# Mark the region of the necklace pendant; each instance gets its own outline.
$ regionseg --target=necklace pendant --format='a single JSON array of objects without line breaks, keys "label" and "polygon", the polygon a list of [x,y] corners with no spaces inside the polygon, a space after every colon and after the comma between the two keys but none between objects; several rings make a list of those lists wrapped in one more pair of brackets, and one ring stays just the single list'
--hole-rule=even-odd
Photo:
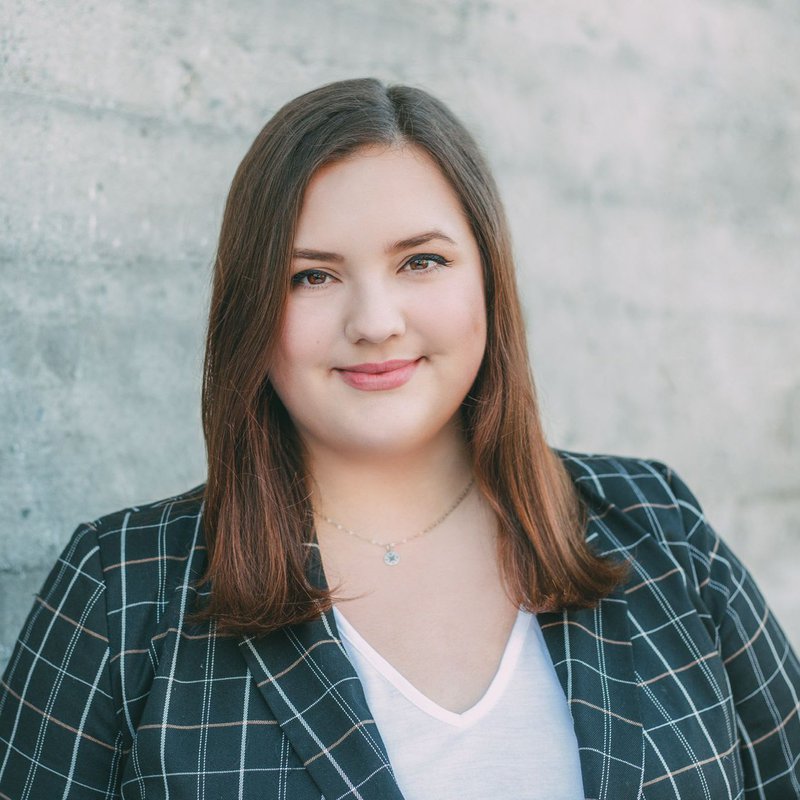
[{"label": "necklace pendant", "polygon": [[385,564],[389,566],[394,566],[399,562],[400,558],[399,554],[395,551],[391,549],[387,549],[384,555],[383,559]]}]

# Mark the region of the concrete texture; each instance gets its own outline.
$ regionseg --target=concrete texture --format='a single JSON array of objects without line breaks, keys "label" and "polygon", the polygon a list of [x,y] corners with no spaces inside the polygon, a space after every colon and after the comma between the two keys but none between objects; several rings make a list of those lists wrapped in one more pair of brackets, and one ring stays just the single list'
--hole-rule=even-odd
[{"label": "concrete texture", "polygon": [[511,219],[537,380],[552,441],[564,447],[656,457],[671,463],[699,495],[712,522],[750,567],[794,643],[800,645],[800,598],[794,576],[800,562],[800,267],[800,8],[790,0],[653,0],[645,4],[427,0],[401,3],[331,0],[287,2],[47,2],[0,0],[0,114],[3,144],[0,183],[0,670],[45,574],[77,523],[132,503],[157,499],[203,481],[204,462],[199,420],[199,378],[210,269],[222,206],[234,169],[260,127],[287,99],[330,80],[367,75],[423,86],[449,103],[479,138],[496,170]]}]

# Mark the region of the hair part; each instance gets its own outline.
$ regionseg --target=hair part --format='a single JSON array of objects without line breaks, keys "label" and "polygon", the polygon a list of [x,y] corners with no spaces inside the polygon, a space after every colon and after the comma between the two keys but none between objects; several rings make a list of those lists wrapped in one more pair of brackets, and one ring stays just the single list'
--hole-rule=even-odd
[{"label": "hair part", "polygon": [[330,608],[335,598],[313,566],[315,539],[302,441],[267,376],[281,328],[290,285],[288,274],[294,237],[306,187],[319,168],[375,145],[420,147],[435,161],[461,202],[482,257],[488,340],[481,368],[462,406],[463,427],[477,484],[500,519],[499,561],[510,598],[531,612],[593,606],[623,579],[628,565],[597,556],[585,542],[586,511],[561,460],[547,444],[540,420],[517,289],[509,229],[495,180],[477,144],[450,109],[422,89],[365,78],[333,82],[299,96],[282,107],[261,130],[236,171],[226,203],[215,264],[204,365],[201,409],[209,470],[204,493],[203,525],[208,554],[206,570],[198,583],[208,582],[211,590],[192,622],[214,619],[218,633],[255,635],[312,619]]}]

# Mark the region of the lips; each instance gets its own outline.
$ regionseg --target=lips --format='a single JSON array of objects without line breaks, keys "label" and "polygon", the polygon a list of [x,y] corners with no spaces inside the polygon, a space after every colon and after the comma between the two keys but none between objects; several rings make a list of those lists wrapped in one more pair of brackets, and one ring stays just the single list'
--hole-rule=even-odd
[{"label": "lips", "polygon": [[363,391],[378,391],[398,388],[410,380],[422,359],[398,359],[377,363],[364,363],[335,369],[347,385]]}]

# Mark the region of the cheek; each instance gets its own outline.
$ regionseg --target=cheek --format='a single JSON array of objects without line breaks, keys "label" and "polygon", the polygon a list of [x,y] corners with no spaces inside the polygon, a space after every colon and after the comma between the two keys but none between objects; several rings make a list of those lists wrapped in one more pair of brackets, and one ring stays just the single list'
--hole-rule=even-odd
[{"label": "cheek", "polygon": [[291,313],[287,313],[284,319],[284,323],[277,342],[269,371],[270,380],[284,403],[288,407],[293,388],[302,372],[297,369],[304,361],[307,342],[300,334],[300,328],[297,323],[296,316],[293,320]]},{"label": "cheek", "polygon": [[294,308],[290,306],[286,312],[282,328],[276,349],[276,353],[274,362],[278,371],[285,372],[289,364],[303,364],[320,357],[321,348],[326,340],[324,325],[320,324],[320,315],[311,315],[307,313],[303,313],[303,309]]},{"label": "cheek", "polygon": [[481,296],[480,302],[473,307],[471,316],[472,330],[473,335],[485,339],[487,328],[487,317],[485,303]]},{"label": "cheek", "polygon": [[468,344],[482,352],[486,338],[487,320],[484,300],[482,290],[474,287],[469,291],[453,293],[443,301],[440,297],[433,310],[435,318],[446,332],[448,337],[453,343],[463,345]]},{"label": "cheek", "polygon": [[480,292],[472,295],[469,304],[465,306],[464,335],[469,347],[469,360],[473,368],[477,370],[484,357],[487,340],[487,316],[482,287]]}]

